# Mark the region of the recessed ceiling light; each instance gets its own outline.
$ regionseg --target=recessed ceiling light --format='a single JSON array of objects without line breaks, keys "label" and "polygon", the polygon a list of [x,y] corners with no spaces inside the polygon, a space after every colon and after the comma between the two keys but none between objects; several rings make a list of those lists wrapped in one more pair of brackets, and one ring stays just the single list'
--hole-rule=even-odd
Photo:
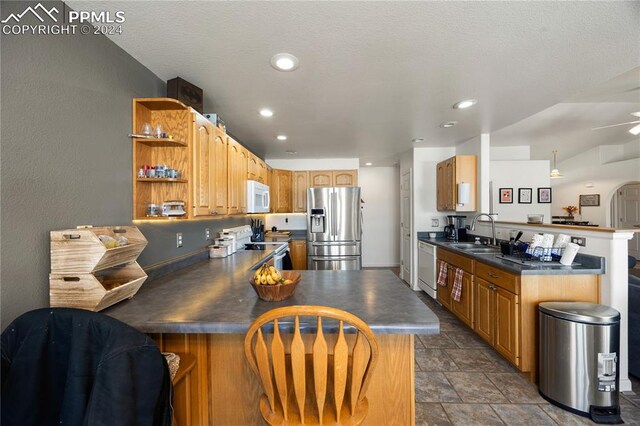
[{"label": "recessed ceiling light", "polygon": [[287,136],[285,135],[278,135],[277,138],[278,140],[283,141],[287,140]]},{"label": "recessed ceiling light", "polygon": [[449,122],[445,122],[440,125],[440,127],[445,128],[450,128],[454,126],[459,122],[455,121],[451,121]]},{"label": "recessed ceiling light", "polygon": [[297,154],[297,151],[293,150],[289,150],[285,151],[285,152],[290,155],[294,155]]},{"label": "recessed ceiling light", "polygon": [[370,162],[365,163],[366,166],[370,166],[373,164]]},{"label": "recessed ceiling light", "polygon": [[478,100],[472,99],[466,99],[468,100],[463,100],[458,102],[453,105],[453,109],[465,109],[470,107],[476,104]]},{"label": "recessed ceiling light", "polygon": [[261,116],[266,117],[272,117],[274,114],[272,110],[268,109],[264,108],[266,109],[261,109],[259,112]]},{"label": "recessed ceiling light", "polygon": [[412,138],[412,143],[414,143],[423,142],[424,140],[424,138],[414,138],[413,140]]},{"label": "recessed ceiling light", "polygon": [[298,68],[299,64],[298,59],[294,56],[290,54],[286,53],[278,53],[271,58],[271,65],[276,69],[280,71],[292,71]]}]

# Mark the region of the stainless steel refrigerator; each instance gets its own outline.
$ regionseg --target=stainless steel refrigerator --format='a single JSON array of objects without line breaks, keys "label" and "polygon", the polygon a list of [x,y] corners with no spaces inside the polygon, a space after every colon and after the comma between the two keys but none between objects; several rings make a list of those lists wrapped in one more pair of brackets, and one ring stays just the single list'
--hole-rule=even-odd
[{"label": "stainless steel refrigerator", "polygon": [[308,189],[307,228],[308,232],[307,245],[307,266],[309,270],[361,270],[361,247],[362,221],[360,187],[319,187]]}]

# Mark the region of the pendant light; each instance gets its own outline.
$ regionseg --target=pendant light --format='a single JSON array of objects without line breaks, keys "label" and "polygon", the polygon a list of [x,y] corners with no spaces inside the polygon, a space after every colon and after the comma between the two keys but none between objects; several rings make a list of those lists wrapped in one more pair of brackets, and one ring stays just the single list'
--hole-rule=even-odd
[{"label": "pendant light", "polygon": [[550,174],[550,178],[553,179],[563,178],[564,176],[560,174],[560,173],[557,167],[557,150],[552,150],[553,156],[553,169],[552,169]]}]

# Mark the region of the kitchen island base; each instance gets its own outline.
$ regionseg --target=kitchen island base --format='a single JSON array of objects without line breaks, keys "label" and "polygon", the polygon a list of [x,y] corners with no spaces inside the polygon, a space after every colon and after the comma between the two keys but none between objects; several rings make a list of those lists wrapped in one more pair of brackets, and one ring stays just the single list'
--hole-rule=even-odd
[{"label": "kitchen island base", "polygon": [[[162,351],[189,353],[196,357],[197,363],[184,386],[176,390],[174,397],[174,407],[177,425],[263,425],[258,403],[262,390],[245,357],[244,348],[244,334],[151,334]],[[381,354],[367,393],[369,411],[363,425],[415,425],[414,360],[414,334],[376,334]],[[351,351],[354,343],[355,334],[346,334],[346,338]],[[330,349],[336,334],[325,334]],[[291,335],[282,335],[285,345],[290,343]],[[314,335],[303,335],[303,339],[311,339]]]}]

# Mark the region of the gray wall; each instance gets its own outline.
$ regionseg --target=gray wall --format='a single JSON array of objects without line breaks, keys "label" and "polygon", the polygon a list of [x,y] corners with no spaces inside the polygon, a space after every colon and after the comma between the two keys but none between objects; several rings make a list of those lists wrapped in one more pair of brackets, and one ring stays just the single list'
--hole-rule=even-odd
[{"label": "gray wall", "polygon": [[[49,231],[83,224],[104,225],[131,224],[132,210],[131,140],[126,136],[131,130],[131,98],[165,96],[165,83],[104,36],[83,35],[49,36],[9,36],[1,35],[1,134],[0,157],[1,162],[0,243],[0,305],[2,330],[20,314],[32,309],[48,306]],[[150,243],[138,260],[144,267],[204,249],[204,227],[215,231],[227,226],[247,223],[247,217],[228,217],[214,220],[139,226]],[[22,12],[28,3],[2,1],[2,18],[13,12]],[[175,249],[175,232],[184,232],[184,248]]]}]

